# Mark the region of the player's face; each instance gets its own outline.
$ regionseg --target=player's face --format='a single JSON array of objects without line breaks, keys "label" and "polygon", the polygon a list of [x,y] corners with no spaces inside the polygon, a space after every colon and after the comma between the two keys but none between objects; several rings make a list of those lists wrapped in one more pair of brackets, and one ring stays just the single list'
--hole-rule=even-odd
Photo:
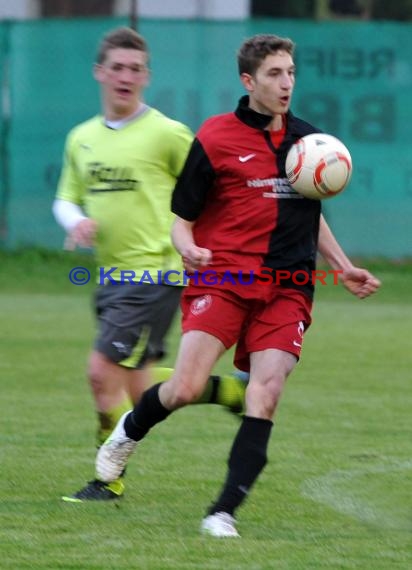
[{"label": "player's face", "polygon": [[241,79],[245,87],[249,93],[250,100],[249,104],[251,108],[263,114],[276,115],[281,115],[288,111],[290,104],[295,81],[295,66],[291,55],[284,51],[278,51],[277,53],[268,55],[263,61],[253,76],[248,74],[242,74]]},{"label": "player's face", "polygon": [[115,48],[108,51],[106,58],[103,63],[95,66],[95,77],[101,85],[103,98],[104,111],[107,118],[117,119],[124,118],[134,113],[138,107],[143,89],[148,83],[149,75],[149,71],[147,67],[147,53],[133,49]]}]

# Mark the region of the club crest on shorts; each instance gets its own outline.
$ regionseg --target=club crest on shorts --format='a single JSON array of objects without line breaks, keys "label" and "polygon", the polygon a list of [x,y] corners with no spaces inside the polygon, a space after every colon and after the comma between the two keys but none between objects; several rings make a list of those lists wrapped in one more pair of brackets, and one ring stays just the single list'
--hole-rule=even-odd
[{"label": "club crest on shorts", "polygon": [[203,313],[208,310],[212,303],[212,299],[211,295],[207,294],[193,300],[191,304],[190,309],[191,313],[196,316]]}]

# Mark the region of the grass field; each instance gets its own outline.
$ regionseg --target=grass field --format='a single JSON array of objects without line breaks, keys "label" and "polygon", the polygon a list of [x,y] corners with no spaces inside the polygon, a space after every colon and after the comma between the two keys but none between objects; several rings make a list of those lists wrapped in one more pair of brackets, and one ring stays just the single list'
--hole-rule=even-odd
[{"label": "grass field", "polygon": [[[373,298],[359,302],[339,287],[319,287],[313,325],[307,334],[302,359],[289,382],[278,413],[269,452],[270,462],[239,515],[240,540],[218,540],[199,536],[198,529],[204,510],[219,488],[224,474],[227,453],[238,424],[237,420],[216,406],[187,407],[156,428],[132,458],[127,479],[127,494],[120,504],[73,505],[60,502],[61,495],[75,490],[93,476],[95,425],[91,398],[85,378],[85,364],[94,330],[90,309],[91,284],[78,288],[69,283],[67,275],[71,266],[91,264],[89,257],[50,254],[34,251],[18,255],[0,254],[2,269],[0,279],[1,348],[0,449],[0,569],[5,570],[92,570],[200,570],[309,570],[313,569],[402,570],[412,569],[412,401],[411,378],[412,266],[375,263],[370,266],[383,281],[382,290]],[[171,356],[166,362],[171,364],[179,336],[178,322],[170,337]],[[230,353],[217,365],[220,371],[231,369]]]}]

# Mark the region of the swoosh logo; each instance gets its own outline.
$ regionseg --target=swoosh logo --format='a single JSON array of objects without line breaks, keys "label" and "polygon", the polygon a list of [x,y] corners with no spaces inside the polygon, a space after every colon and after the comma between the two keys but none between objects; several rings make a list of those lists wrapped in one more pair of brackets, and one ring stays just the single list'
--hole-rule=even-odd
[{"label": "swoosh logo", "polygon": [[294,340],[293,343],[294,346],[301,348],[302,346],[302,345]]},{"label": "swoosh logo", "polygon": [[243,163],[248,161],[257,155],[254,153],[252,153],[244,156],[239,156],[239,161]]}]

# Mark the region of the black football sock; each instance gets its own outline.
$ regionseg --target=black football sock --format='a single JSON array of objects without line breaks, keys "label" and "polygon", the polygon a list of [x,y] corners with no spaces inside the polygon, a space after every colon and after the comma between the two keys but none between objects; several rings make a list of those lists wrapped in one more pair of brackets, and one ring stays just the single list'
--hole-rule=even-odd
[{"label": "black football sock", "polygon": [[245,416],[234,441],[230,454],[228,464],[228,474],[222,491],[216,502],[209,508],[208,513],[213,514],[217,512],[225,512],[233,515],[235,510],[245,499],[250,489],[267,463],[267,448],[273,423],[269,420]]},{"label": "black football sock", "polygon": [[141,440],[152,427],[165,419],[170,415],[171,411],[166,408],[161,404],[158,393],[161,384],[160,383],[151,387],[144,392],[140,400],[135,406],[131,413],[126,418],[124,424],[125,433],[128,437],[137,441]]}]

